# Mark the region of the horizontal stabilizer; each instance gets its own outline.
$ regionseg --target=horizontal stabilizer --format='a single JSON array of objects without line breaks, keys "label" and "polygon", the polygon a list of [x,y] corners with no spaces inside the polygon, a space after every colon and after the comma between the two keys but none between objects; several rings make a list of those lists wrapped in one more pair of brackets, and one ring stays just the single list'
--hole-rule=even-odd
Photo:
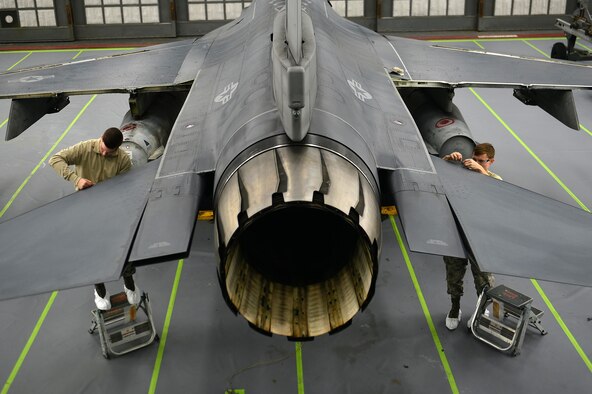
[{"label": "horizontal stabilizer", "polygon": [[133,246],[131,255],[129,260],[135,265],[142,265],[184,257],[188,255],[194,228],[196,222],[200,198],[203,194],[205,182],[198,174],[189,173],[157,179],[153,185],[148,203]]},{"label": "horizontal stabilizer", "polygon": [[381,177],[381,188],[383,194],[394,195],[403,228],[410,250],[415,252],[465,258],[466,254],[463,245],[455,220],[439,180],[435,174],[410,171],[406,170],[385,171]]},{"label": "horizontal stabilizer", "polygon": [[18,136],[29,127],[46,114],[58,112],[69,104],[69,99],[67,96],[60,95],[56,96],[24,99],[13,99],[11,105],[6,133],[5,140],[8,141]]},{"label": "horizontal stabilizer", "polygon": [[115,280],[119,278],[147,200],[148,194],[158,166],[158,160],[92,187],[75,193],[50,203],[0,224],[0,273],[0,299],[6,299]]},{"label": "horizontal stabilizer", "polygon": [[527,105],[536,105],[567,126],[575,130],[579,130],[579,122],[573,94],[571,90],[546,89],[531,89],[522,88],[514,90],[514,96]]},{"label": "horizontal stabilizer", "polygon": [[582,210],[508,183],[475,173],[434,157],[433,162],[444,185],[447,197],[479,266],[484,271],[514,276],[587,286],[592,286],[592,214]]}]

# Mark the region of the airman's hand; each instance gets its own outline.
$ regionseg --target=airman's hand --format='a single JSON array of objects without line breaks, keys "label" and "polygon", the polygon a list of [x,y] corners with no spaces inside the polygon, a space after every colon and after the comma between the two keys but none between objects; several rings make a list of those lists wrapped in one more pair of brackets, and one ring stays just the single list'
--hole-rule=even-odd
[{"label": "airman's hand", "polygon": [[459,152],[452,152],[451,154],[447,155],[446,155],[442,158],[443,160],[452,161],[462,161],[462,154]]},{"label": "airman's hand", "polygon": [[90,180],[83,178],[82,178],[78,180],[76,186],[78,190],[81,190],[94,186],[95,183]]},{"label": "airman's hand", "polygon": [[468,169],[482,174],[487,175],[487,173],[483,167],[478,163],[472,159],[467,159],[463,161],[463,165]]}]

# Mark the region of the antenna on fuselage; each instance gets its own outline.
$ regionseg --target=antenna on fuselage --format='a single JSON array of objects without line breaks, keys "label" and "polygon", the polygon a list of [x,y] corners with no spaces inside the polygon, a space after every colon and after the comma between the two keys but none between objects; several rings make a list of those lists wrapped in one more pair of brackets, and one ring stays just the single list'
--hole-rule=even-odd
[{"label": "antenna on fuselage", "polygon": [[286,39],[288,43],[289,50],[296,64],[300,64],[302,56],[302,19],[301,15],[302,13],[301,0],[286,0],[286,22],[285,26],[286,34]]}]

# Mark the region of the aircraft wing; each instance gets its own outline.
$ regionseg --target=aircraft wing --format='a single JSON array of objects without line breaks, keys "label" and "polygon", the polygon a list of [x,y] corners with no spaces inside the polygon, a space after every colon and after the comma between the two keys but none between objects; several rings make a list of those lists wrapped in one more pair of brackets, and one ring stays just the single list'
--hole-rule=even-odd
[{"label": "aircraft wing", "polygon": [[124,53],[52,65],[43,65],[0,74],[0,98],[33,98],[51,96],[58,94],[71,95],[75,94],[120,93],[132,92],[141,89],[159,90],[190,82],[194,79],[209,45],[208,41],[185,40],[146,48]]},{"label": "aircraft wing", "polygon": [[156,161],[82,191],[77,192],[4,222],[0,223],[0,270],[2,277],[0,284],[0,299],[6,299],[115,280],[119,278],[145,207],[158,165]]},{"label": "aircraft wing", "polygon": [[469,171],[462,167],[434,157],[433,162],[446,191],[446,195],[467,243],[483,271],[513,276],[539,279],[557,282],[588,286],[592,283],[592,215],[585,211],[503,181],[498,180]]},{"label": "aircraft wing", "polygon": [[399,67],[405,70],[400,79],[394,82],[400,87],[430,87],[517,87],[557,89],[590,88],[591,83],[589,78],[592,67],[587,65],[551,60],[465,49],[427,42],[391,36],[387,36],[388,42],[378,49],[384,63],[388,68]]}]

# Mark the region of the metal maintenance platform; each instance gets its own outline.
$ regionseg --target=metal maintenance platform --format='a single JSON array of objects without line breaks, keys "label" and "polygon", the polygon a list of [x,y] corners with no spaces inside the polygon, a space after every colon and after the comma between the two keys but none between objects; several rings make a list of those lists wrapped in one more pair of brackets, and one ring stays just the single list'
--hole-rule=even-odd
[{"label": "metal maintenance platform", "polygon": [[[592,385],[592,289],[496,275],[496,281],[532,298],[532,304],[545,311],[544,325],[548,335],[527,329],[520,357],[509,357],[475,339],[465,328],[449,332],[443,324],[451,303],[446,293],[445,268],[441,257],[410,253],[403,239],[398,217],[383,217],[383,243],[376,293],[368,308],[355,317],[350,327],[335,335],[318,337],[312,342],[295,343],[279,337],[266,337],[252,330],[243,318],[229,312],[219,289],[213,245],[213,227],[210,221],[198,221],[190,259],[137,268],[136,283],[150,293],[154,323],[161,341],[107,361],[102,355],[99,335],[88,335],[89,309],[93,308],[93,288],[87,287],[0,302],[0,381],[4,393],[200,392],[205,393],[423,393],[428,392],[497,393],[511,386],[513,392],[564,393],[586,393]],[[491,142],[498,152],[492,170],[509,182],[575,206],[592,208],[592,91],[574,93],[582,130],[570,130],[538,108],[526,106],[513,98],[511,89],[456,89],[455,101],[478,142]],[[0,143],[0,220],[5,220],[74,192],[70,184],[60,179],[46,163],[51,153],[82,140],[97,137],[108,126],[119,126],[128,105],[126,95],[72,96],[70,105],[57,114],[47,116],[13,141]],[[125,52],[126,48],[108,48],[102,51],[79,48],[55,49],[45,47],[43,52],[29,49],[0,51],[1,70]],[[475,36],[442,44],[494,52],[547,58],[557,37],[490,39]],[[467,273],[461,306],[464,316],[469,316],[477,302],[471,275]],[[4,133],[10,102],[0,101],[0,132]],[[119,292],[122,283],[106,283],[111,294]]]}]

